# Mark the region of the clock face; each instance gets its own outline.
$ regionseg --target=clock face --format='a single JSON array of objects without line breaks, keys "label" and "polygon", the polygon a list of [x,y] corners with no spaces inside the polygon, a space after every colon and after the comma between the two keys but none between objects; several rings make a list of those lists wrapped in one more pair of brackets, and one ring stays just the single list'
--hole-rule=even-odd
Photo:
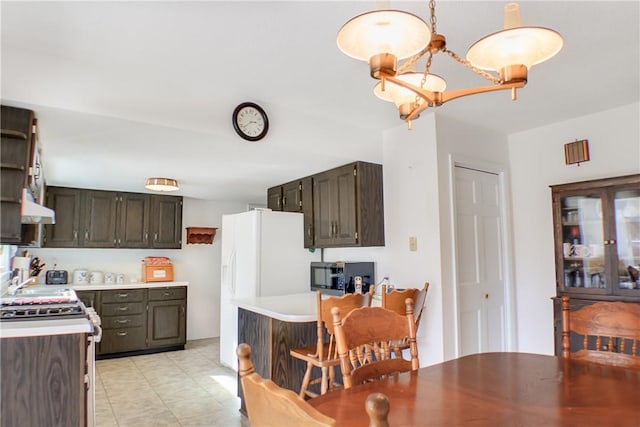
[{"label": "clock face", "polygon": [[239,135],[243,138],[250,141],[257,141],[263,138],[266,134],[268,130],[268,119],[266,114],[262,108],[256,104],[252,103],[244,103],[237,106],[233,113],[233,122],[234,128]]}]

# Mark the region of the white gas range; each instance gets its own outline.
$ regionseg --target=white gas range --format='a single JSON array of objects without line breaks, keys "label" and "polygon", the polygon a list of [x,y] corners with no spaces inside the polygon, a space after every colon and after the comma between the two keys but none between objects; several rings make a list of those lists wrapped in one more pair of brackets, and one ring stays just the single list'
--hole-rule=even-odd
[{"label": "white gas range", "polygon": [[92,307],[86,307],[79,299],[74,290],[63,286],[49,286],[32,286],[20,289],[14,294],[4,294],[0,300],[0,338],[20,338],[53,335],[78,334],[87,334],[86,369],[84,377],[86,388],[86,412],[87,420],[86,425],[90,427],[95,425],[95,344],[101,340],[102,332],[100,318]]}]

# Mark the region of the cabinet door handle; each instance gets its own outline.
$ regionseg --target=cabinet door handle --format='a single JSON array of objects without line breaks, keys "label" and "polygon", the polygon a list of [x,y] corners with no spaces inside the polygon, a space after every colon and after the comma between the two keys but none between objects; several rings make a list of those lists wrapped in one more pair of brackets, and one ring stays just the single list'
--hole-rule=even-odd
[{"label": "cabinet door handle", "polygon": [[126,319],[125,320],[119,319],[115,321],[116,323],[121,324],[126,324],[130,322],[130,320]]},{"label": "cabinet door handle", "polygon": [[145,232],[144,237],[144,241],[147,241],[148,239],[148,232]]},{"label": "cabinet door handle", "polygon": [[172,295],[172,293],[167,291],[165,292],[163,292],[163,296],[168,296]]},{"label": "cabinet door handle", "polygon": [[74,230],[73,235],[73,239],[76,240],[77,240],[78,236],[78,234],[77,230]]},{"label": "cabinet door handle", "polygon": [[118,297],[123,298],[125,298],[129,296],[129,294],[127,293],[122,293],[118,294]]},{"label": "cabinet door handle", "polygon": [[117,335],[121,337],[129,335],[128,334],[128,332],[124,331],[119,331],[121,332],[117,332]]},{"label": "cabinet door handle", "polygon": [[154,241],[157,241],[158,239],[158,233],[154,233]]},{"label": "cabinet door handle", "polygon": [[310,239],[311,235],[312,228],[310,224],[307,231],[307,234]]},{"label": "cabinet door handle", "polygon": [[119,307],[118,310],[121,311],[128,311],[129,307],[125,306],[121,306],[123,307]]},{"label": "cabinet door handle", "polygon": [[85,240],[88,240],[89,238],[89,233],[87,229],[85,232],[85,237],[84,235]]}]

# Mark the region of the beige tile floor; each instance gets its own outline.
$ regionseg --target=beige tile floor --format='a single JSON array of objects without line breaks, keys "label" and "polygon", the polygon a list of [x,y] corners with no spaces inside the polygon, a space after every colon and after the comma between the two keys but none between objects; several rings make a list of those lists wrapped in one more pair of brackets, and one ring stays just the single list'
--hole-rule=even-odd
[{"label": "beige tile floor", "polygon": [[229,369],[219,365],[219,339],[204,339],[187,342],[185,350],[96,361],[96,423],[97,427],[190,426],[198,426],[245,427],[249,426],[248,419],[239,413],[239,400],[236,396],[236,373]]}]

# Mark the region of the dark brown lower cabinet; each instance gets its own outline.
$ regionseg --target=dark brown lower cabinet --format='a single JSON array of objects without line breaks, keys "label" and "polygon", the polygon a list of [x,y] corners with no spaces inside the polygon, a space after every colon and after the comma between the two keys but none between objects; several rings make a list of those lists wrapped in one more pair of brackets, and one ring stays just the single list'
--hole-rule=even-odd
[{"label": "dark brown lower cabinet", "polygon": [[[298,392],[307,366],[303,361],[291,357],[289,353],[290,349],[312,345],[317,341],[317,322],[286,322],[239,308],[238,313],[238,343],[246,343],[250,345],[252,350],[251,359],[258,374],[266,379],[270,379],[280,386]],[[241,398],[241,411],[244,411],[244,402],[240,386],[237,393]],[[314,374],[318,374],[317,370]]]},{"label": "dark brown lower cabinet", "polygon": [[178,288],[174,289],[149,289],[148,316],[148,347],[156,347],[181,345],[186,342],[186,288]]},{"label": "dark brown lower cabinet", "polygon": [[86,367],[87,334],[79,334],[51,335],[0,339],[0,369],[1,385],[0,408],[0,426],[86,426],[86,401],[84,376]]},{"label": "dark brown lower cabinet", "polygon": [[171,349],[183,347],[186,342],[186,313],[187,287],[162,287],[164,288],[102,290],[90,291],[76,291],[79,297],[87,306],[91,301],[101,319],[103,332],[101,341],[98,345],[97,352],[99,356],[113,356],[121,353],[158,351],[164,348]]}]

